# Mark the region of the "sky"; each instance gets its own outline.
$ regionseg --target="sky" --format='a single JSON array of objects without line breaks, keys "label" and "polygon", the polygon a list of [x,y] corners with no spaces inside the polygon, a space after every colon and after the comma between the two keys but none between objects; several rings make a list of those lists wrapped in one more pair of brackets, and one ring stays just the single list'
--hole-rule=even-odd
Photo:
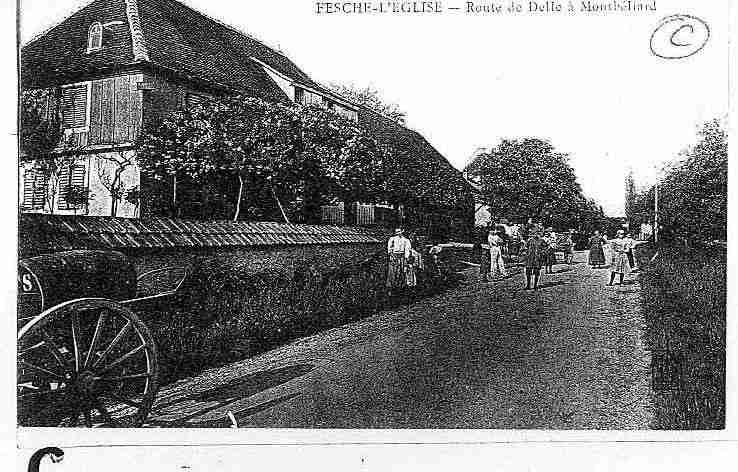
[{"label": "sky", "polygon": [[[657,177],[657,169],[695,141],[701,122],[728,116],[728,1],[656,0],[656,12],[595,14],[528,13],[528,1],[521,1],[524,12],[518,15],[475,15],[446,9],[467,4],[460,0],[445,0],[442,14],[317,14],[314,0],[229,1],[225,0],[186,0],[186,4],[280,49],[312,78],[323,83],[340,82],[377,88],[387,101],[397,103],[407,114],[407,126],[422,133],[455,167],[461,168],[477,147],[493,147],[503,138],[541,137],[548,140],[561,152],[568,153],[584,193],[598,201],[610,216],[623,214],[625,174],[632,168],[638,186],[651,185]],[[710,37],[702,50],[685,59],[663,59],[651,54],[649,39],[663,17],[678,13],[696,16],[709,25]],[[21,40],[22,44],[86,4],[90,0],[21,0]]]}]

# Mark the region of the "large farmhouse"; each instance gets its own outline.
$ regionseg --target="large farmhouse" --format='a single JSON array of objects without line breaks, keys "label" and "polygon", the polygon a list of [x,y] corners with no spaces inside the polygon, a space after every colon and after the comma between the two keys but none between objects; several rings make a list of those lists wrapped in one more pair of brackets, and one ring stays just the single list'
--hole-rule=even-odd
[{"label": "large farmhouse", "polygon": [[[237,93],[272,101],[322,105],[373,130],[380,139],[401,147],[414,159],[437,163],[463,183],[463,178],[422,136],[380,115],[353,103],[313,80],[284,55],[249,36],[173,0],[96,0],[22,47],[21,55],[21,78],[23,93],[40,93],[47,106],[47,113],[58,114],[64,138],[62,142],[67,152],[71,144],[75,151],[73,161],[64,163],[52,177],[35,159],[21,159],[20,180],[22,210],[27,212],[138,217],[141,209],[134,192],[141,184],[135,157],[137,137],[148,123],[179,108],[191,106],[204,96]],[[111,198],[110,188],[112,179],[116,179],[118,198]],[[133,198],[123,198],[126,191]]]}]

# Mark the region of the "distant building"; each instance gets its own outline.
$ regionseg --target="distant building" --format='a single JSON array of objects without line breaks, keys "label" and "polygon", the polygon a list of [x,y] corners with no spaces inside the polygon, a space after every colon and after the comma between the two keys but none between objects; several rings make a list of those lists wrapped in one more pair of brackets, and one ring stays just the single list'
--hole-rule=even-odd
[{"label": "distant building", "polygon": [[467,159],[464,169],[462,171],[465,178],[474,188],[475,210],[475,219],[474,226],[479,227],[486,226],[492,222],[493,216],[490,211],[490,206],[483,202],[481,190],[481,179],[477,173],[479,162],[479,156],[487,153],[488,149],[484,147],[478,147]]}]

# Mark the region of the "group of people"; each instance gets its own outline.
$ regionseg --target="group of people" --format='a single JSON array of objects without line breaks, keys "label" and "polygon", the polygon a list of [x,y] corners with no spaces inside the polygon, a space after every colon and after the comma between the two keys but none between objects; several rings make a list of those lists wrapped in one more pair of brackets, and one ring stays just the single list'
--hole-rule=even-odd
[{"label": "group of people", "polygon": [[533,227],[528,232],[529,236],[522,249],[522,255],[525,266],[525,276],[526,284],[523,290],[538,290],[541,271],[543,268],[546,274],[553,274],[553,265],[557,263],[556,254],[556,250],[561,250],[564,254],[564,262],[571,265],[573,261],[574,245],[570,232],[565,233],[559,238],[550,227],[544,232],[540,227]]},{"label": "group of people", "polygon": [[589,264],[594,268],[602,268],[605,264],[606,259],[604,252],[605,245],[609,245],[612,253],[610,269],[611,275],[608,285],[613,285],[616,276],[619,276],[619,282],[622,286],[624,276],[633,270],[637,270],[637,266],[633,251],[636,245],[636,241],[632,237],[630,233],[626,234],[624,230],[618,230],[614,239],[609,240],[597,230],[589,240]]},{"label": "group of people", "polygon": [[[503,228],[489,228],[483,240],[477,240],[473,248],[473,252],[479,262],[480,270],[480,275],[484,281],[490,281],[496,277],[507,277],[508,273],[506,269],[503,254],[506,244],[506,235]],[[487,250],[484,249],[484,243],[487,243]]]},{"label": "group of people", "polygon": [[420,271],[424,270],[424,264],[422,254],[417,251],[418,243],[417,238],[412,234],[410,238],[406,237],[402,229],[398,228],[395,233],[388,241],[387,248],[387,252],[389,259],[386,285],[390,295],[406,287],[412,289],[417,286],[417,276]]},{"label": "group of people", "polygon": [[[553,274],[553,266],[557,263],[556,252],[561,251],[564,256],[564,263],[572,265],[574,253],[574,243],[571,231],[558,235],[550,228],[544,229],[538,225],[530,225],[526,229],[527,239],[522,240],[520,246],[519,259],[525,266],[525,290],[538,290],[542,270],[547,274]],[[390,295],[400,290],[417,286],[419,272],[425,269],[422,253],[416,249],[419,245],[417,238],[413,235],[406,237],[403,230],[398,228],[387,244],[387,252],[389,260],[386,285]],[[589,240],[589,264],[594,268],[601,268],[605,266],[605,255],[604,248],[609,245],[612,254],[610,267],[611,273],[609,285],[613,285],[617,275],[622,286],[625,274],[637,269],[633,251],[636,243],[632,236],[619,229],[614,239],[609,240],[597,230]],[[480,276],[484,282],[509,277],[505,259],[510,238],[502,226],[493,227],[489,226],[482,236],[474,244],[473,252],[478,257]],[[436,259],[441,249],[438,245],[430,248],[429,255],[432,259]]]},{"label": "group of people", "polygon": [[[544,231],[539,227],[532,227],[527,230],[528,238],[522,242],[519,253],[525,263],[526,285],[525,290],[537,290],[539,281],[541,269],[548,273],[553,273],[553,266],[557,263],[556,254],[557,249],[564,252],[564,263],[571,264],[573,259],[574,244],[570,233],[565,233],[559,238],[551,227]],[[501,226],[487,229],[486,241],[478,241],[475,244],[473,252],[479,256],[480,277],[485,281],[508,277],[508,273],[505,267],[505,261],[503,255],[507,252],[503,249],[509,238]],[[488,245],[488,253],[484,248],[484,242]]]}]

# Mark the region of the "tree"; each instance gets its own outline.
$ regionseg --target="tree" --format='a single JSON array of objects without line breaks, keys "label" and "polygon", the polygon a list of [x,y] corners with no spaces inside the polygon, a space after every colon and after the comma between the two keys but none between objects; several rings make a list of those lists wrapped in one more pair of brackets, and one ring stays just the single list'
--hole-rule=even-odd
[{"label": "tree", "polygon": [[532,218],[561,229],[576,226],[578,216],[584,204],[582,193],[573,169],[569,164],[567,155],[556,151],[549,142],[535,138],[526,138],[522,140],[503,139],[499,145],[478,157],[479,162],[476,173],[481,179],[482,192],[492,214],[498,218],[504,217],[512,220],[523,221]]},{"label": "tree", "polygon": [[[175,217],[179,214],[178,201],[178,179],[201,180],[215,171],[215,166],[209,159],[209,153],[211,136],[210,117],[206,107],[197,107],[193,110],[178,110],[164,117],[161,121],[150,124],[139,137],[138,160],[142,175],[142,180],[149,180],[142,187],[141,193],[145,200],[155,204],[148,207],[156,213],[168,213]],[[171,192],[168,199],[164,194],[167,190]]]},{"label": "tree", "polygon": [[625,201],[624,208],[626,217],[631,225],[635,223],[635,209],[637,193],[632,169],[629,169],[625,179]]},{"label": "tree", "polygon": [[112,151],[97,155],[97,171],[99,180],[101,184],[107,191],[111,199],[111,212],[110,216],[116,217],[119,203],[133,186],[127,186],[122,178],[125,171],[134,166],[136,155],[135,151],[114,147]]},{"label": "tree", "polygon": [[714,119],[704,124],[698,134],[698,143],[681,152],[678,158],[666,167],[664,180],[660,183],[660,223],[669,229],[671,233],[689,242],[697,244],[712,239],[727,240],[727,186],[728,164],[727,134],[720,120]]},{"label": "tree", "polygon": [[331,196],[344,198],[370,195],[378,178],[371,168],[377,162],[381,162],[381,150],[371,138],[352,122],[329,110],[315,106],[283,105],[243,96],[229,96],[204,101],[193,110],[177,112],[146,132],[142,139],[140,157],[142,167],[147,174],[162,181],[167,175],[183,174],[196,183],[202,184],[209,179],[232,179],[237,181],[233,219],[238,220],[242,215],[242,206],[248,189],[252,195],[258,194],[261,186],[268,186],[283,219],[288,221],[287,208],[299,206],[304,222],[316,222],[320,217],[320,204]]},{"label": "tree", "polygon": [[125,201],[134,206],[134,217],[140,217],[141,195],[140,186],[136,185],[128,188],[123,197]]},{"label": "tree", "polygon": [[68,188],[65,197],[67,202],[73,209],[75,214],[77,213],[77,209],[81,206],[84,206],[88,204],[90,198],[94,196],[85,186],[72,186]]},{"label": "tree", "polygon": [[34,90],[24,91],[21,96],[20,125],[20,147],[23,159],[28,160],[35,160],[46,158],[60,143],[63,134],[60,124],[58,107],[59,89],[47,90]]},{"label": "tree", "polygon": [[386,102],[380,95],[378,91],[370,86],[363,88],[358,88],[353,84],[330,83],[329,87],[342,96],[355,103],[371,109],[404,126],[406,119],[406,113],[396,104]]},{"label": "tree", "polygon": [[21,161],[32,163],[36,172],[43,176],[44,186],[44,201],[50,212],[54,213],[60,184],[59,179],[62,169],[73,162],[75,150],[71,139],[63,142],[63,132],[60,124],[58,107],[59,89],[50,90],[34,90],[24,91],[21,96],[20,125],[20,140]]}]

